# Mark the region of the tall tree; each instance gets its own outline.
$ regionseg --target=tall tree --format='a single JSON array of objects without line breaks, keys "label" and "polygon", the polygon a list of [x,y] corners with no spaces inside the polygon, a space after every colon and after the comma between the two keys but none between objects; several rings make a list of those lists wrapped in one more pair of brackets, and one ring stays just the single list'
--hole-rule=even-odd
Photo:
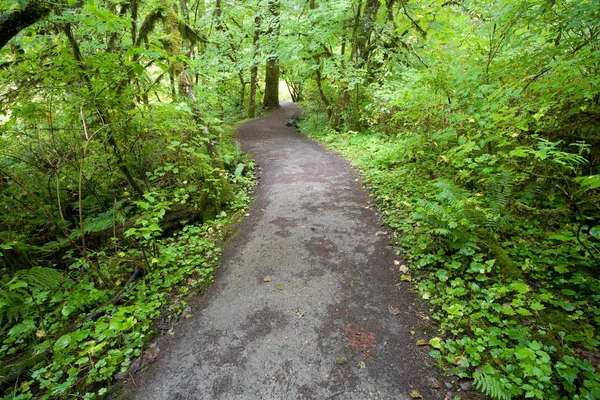
[{"label": "tall tree", "polygon": [[266,20],[267,32],[266,31],[268,57],[266,62],[265,79],[265,89],[263,105],[265,109],[279,108],[279,78],[280,74],[278,48],[280,29],[280,4],[279,0],[268,0],[268,16]]},{"label": "tall tree", "polygon": [[258,54],[260,41],[260,31],[261,19],[260,15],[256,15],[254,22],[254,27],[253,44],[252,48],[253,56],[251,71],[250,84],[250,89],[248,107],[248,118],[254,118],[256,113],[256,95],[258,80],[258,64],[256,59]]}]

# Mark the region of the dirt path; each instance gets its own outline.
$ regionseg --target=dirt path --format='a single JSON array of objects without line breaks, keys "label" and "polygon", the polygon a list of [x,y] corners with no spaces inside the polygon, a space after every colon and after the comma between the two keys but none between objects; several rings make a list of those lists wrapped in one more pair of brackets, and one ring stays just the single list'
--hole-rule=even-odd
[{"label": "dirt path", "polygon": [[378,216],[354,172],[345,161],[285,125],[285,121],[301,112],[294,104],[284,103],[282,109],[267,117],[249,122],[238,129],[243,149],[253,155],[262,171],[255,201],[236,239],[225,249],[222,268],[208,293],[192,302],[192,317],[179,323],[173,336],[165,336],[159,341],[160,355],[147,371],[135,377],[133,399],[408,399],[414,389],[426,399],[444,398],[434,381],[435,371],[424,347],[416,347],[415,342],[425,336],[413,295],[408,293],[408,285],[395,286],[400,274],[383,228],[378,225]]}]

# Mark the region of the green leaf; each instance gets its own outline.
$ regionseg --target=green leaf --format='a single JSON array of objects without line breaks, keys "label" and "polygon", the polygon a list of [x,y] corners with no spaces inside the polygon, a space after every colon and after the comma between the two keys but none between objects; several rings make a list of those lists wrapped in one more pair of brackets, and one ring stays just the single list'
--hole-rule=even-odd
[{"label": "green leaf", "polygon": [[520,308],[516,310],[517,313],[524,316],[529,316],[533,315],[530,311],[525,308]]},{"label": "green leaf", "polygon": [[71,334],[66,334],[62,336],[54,343],[54,348],[59,350],[65,348],[71,343],[72,339],[70,335]]}]

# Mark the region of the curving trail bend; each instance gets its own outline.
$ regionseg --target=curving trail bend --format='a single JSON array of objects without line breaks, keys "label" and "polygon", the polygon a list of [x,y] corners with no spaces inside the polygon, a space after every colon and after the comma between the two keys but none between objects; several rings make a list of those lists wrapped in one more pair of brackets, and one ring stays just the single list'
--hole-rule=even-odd
[{"label": "curving trail bend", "polygon": [[427,346],[417,347],[416,340],[427,337],[423,329],[427,321],[419,316],[417,300],[406,285],[396,286],[400,274],[394,253],[376,212],[357,175],[345,161],[284,123],[302,111],[292,103],[282,103],[282,108],[269,116],[248,122],[238,129],[243,150],[252,154],[261,170],[255,201],[237,236],[224,251],[222,266],[214,283],[205,295],[192,301],[192,317],[177,323],[174,336],[164,335],[158,342],[160,354],[148,370],[133,377],[131,398],[137,399],[410,399],[410,391],[417,391],[426,399],[444,399],[444,394],[435,382],[437,372],[433,360],[427,356]]}]

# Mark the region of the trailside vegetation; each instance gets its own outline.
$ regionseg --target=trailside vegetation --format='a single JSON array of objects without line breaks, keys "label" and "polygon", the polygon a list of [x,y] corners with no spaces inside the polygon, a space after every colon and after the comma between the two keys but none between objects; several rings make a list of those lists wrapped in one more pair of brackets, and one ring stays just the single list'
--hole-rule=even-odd
[{"label": "trailside vegetation", "polygon": [[600,73],[600,3],[596,1],[405,1],[339,1],[318,2],[298,24],[317,28],[297,30],[306,33],[300,55],[307,62],[304,96],[310,100],[300,127],[342,153],[363,171],[366,180],[411,267],[398,284],[412,280],[415,290],[428,302],[441,331],[430,340],[431,353],[451,374],[473,379],[476,387],[493,398],[600,399]]},{"label": "trailside vegetation", "polygon": [[[12,399],[47,398],[95,398],[108,393],[115,375],[127,378],[143,360],[142,351],[156,333],[168,331],[185,308],[187,297],[211,284],[227,227],[248,205],[253,163],[245,158],[234,143],[233,123],[244,117],[249,55],[237,50],[253,27],[225,5],[218,16],[212,4],[201,2],[190,4],[161,0],[57,2],[33,1],[0,1],[1,23],[15,28],[4,32],[9,40],[0,50],[0,375],[0,397]],[[218,26],[218,17],[230,19]],[[246,8],[248,15],[254,15],[255,8]]]}]

